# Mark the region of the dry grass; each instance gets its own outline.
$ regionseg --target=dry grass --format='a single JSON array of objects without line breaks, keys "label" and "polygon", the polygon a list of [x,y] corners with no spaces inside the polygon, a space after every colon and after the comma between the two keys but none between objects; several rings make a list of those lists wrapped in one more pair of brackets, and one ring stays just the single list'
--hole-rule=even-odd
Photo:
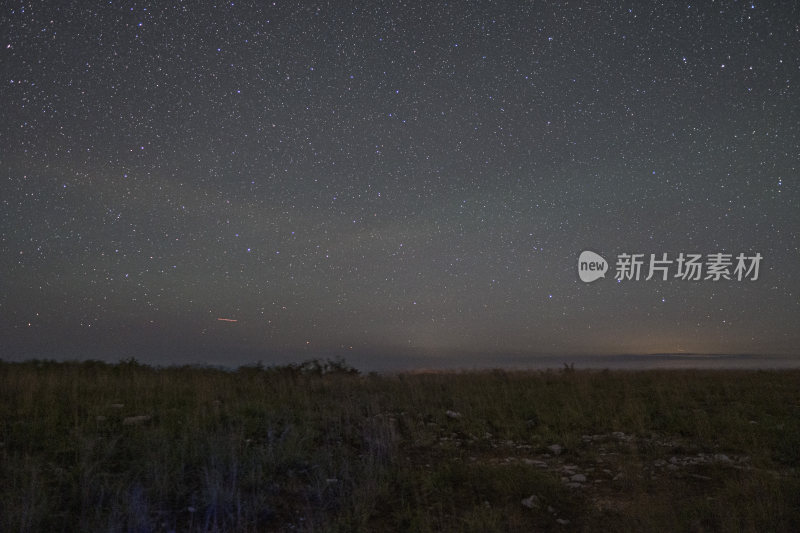
[{"label": "dry grass", "polygon": [[[487,372],[360,377],[340,363],[275,368],[249,367],[234,372],[195,368],[154,369],[129,361],[116,365],[97,363],[0,363],[0,531],[516,531],[549,530],[658,531],[800,531],[800,372],[700,371],[598,372]],[[548,448],[555,443],[563,449],[558,455]]]}]

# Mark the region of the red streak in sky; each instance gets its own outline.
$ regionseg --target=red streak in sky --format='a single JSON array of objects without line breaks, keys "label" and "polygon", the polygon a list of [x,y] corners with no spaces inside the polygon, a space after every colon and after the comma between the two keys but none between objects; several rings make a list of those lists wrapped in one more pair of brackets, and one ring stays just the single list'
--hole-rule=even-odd
[{"label": "red streak in sky", "polygon": [[232,322],[236,322],[238,321],[237,319],[221,318],[217,318],[218,321]]}]

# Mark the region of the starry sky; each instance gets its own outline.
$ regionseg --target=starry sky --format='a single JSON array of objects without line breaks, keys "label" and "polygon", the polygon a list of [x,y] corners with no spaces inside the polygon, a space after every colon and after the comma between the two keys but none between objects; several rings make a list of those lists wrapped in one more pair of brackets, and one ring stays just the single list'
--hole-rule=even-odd
[{"label": "starry sky", "polygon": [[[5,2],[0,13],[0,171],[0,359],[134,357],[150,363],[269,363],[336,355],[369,366],[426,356],[467,364],[475,356],[664,353],[798,354],[800,311],[800,94],[800,8],[796,2],[578,2],[538,1],[500,2],[162,2]],[[621,252],[676,256],[680,253],[762,254],[758,280],[614,280],[614,261]],[[587,284],[578,278],[577,259],[582,250],[593,250],[612,263],[607,277]]]}]

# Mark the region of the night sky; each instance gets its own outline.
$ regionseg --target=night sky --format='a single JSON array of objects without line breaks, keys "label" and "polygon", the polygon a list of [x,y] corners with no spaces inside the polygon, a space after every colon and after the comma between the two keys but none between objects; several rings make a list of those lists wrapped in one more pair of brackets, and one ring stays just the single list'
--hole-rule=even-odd
[{"label": "night sky", "polygon": [[[580,8],[576,2],[226,2],[50,2],[5,2],[0,17],[0,161],[3,167],[0,194],[0,359],[134,357],[149,363],[269,363],[339,355],[369,367],[426,356],[466,365],[475,357],[678,352],[709,353],[794,354],[800,341],[800,8],[796,2],[601,3]],[[646,276],[650,254],[732,254],[731,280],[687,280]],[[578,276],[578,255],[590,249],[610,262],[607,277],[585,284]],[[615,259],[620,254],[646,254],[641,280],[615,280]],[[735,279],[737,254],[762,255],[758,279]]]}]

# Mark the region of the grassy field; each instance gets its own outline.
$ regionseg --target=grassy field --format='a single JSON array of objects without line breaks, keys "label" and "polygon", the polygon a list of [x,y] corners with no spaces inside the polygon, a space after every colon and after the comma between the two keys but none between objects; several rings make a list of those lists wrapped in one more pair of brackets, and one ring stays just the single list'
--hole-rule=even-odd
[{"label": "grassy field", "polygon": [[233,372],[196,368],[152,368],[129,361],[116,365],[97,363],[0,363],[0,531],[479,531],[800,531],[800,371],[612,371],[486,372],[360,376],[339,361],[278,368],[246,367]]}]

